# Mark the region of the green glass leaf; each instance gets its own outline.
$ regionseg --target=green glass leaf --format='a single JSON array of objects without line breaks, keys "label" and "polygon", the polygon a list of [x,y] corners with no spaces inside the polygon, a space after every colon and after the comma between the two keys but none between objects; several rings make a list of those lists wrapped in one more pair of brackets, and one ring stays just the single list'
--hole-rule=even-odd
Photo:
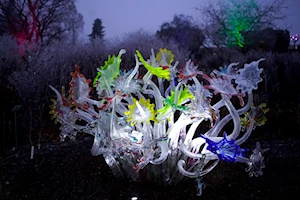
[{"label": "green glass leaf", "polygon": [[170,69],[168,68],[156,67],[152,66],[146,62],[141,54],[138,50],[136,50],[137,56],[139,59],[139,60],[150,73],[160,78],[163,78],[167,80],[170,80]]}]

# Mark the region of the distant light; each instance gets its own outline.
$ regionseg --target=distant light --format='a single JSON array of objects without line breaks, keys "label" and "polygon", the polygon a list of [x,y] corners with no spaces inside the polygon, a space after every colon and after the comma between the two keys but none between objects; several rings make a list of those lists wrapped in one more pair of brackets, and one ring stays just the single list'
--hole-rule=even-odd
[{"label": "distant light", "polygon": [[138,200],[138,198],[136,197],[132,197],[131,200]]}]

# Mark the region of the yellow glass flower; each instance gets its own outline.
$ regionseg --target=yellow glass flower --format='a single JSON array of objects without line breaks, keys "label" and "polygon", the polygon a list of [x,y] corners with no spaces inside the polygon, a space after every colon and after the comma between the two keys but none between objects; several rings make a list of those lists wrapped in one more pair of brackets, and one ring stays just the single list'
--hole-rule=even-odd
[{"label": "yellow glass flower", "polygon": [[253,111],[255,111],[255,113],[254,115],[251,111],[249,112],[245,112],[243,117],[240,118],[241,124],[243,127],[248,128],[250,124],[250,118],[251,118],[255,121],[254,128],[257,126],[261,126],[265,124],[267,120],[266,116],[265,115],[269,110],[269,108],[266,108],[266,103],[262,103],[256,107],[253,107]]},{"label": "yellow glass flower", "polygon": [[159,52],[157,53],[156,58],[155,58],[158,63],[162,63],[161,62],[163,58],[162,54],[164,54],[166,63],[169,65],[171,65],[171,64],[174,60],[174,55],[171,50],[167,50],[165,47],[164,49],[160,48]]},{"label": "yellow glass flower", "polygon": [[145,100],[146,99],[142,98],[138,101],[134,98],[133,99],[133,104],[128,106],[129,110],[123,113],[128,116],[127,118],[127,122],[130,122],[131,126],[133,126],[137,123],[141,124],[139,123],[145,122],[150,123],[150,119],[151,120],[156,122],[157,120],[155,118],[156,111],[154,109],[154,104],[151,104],[149,99]]},{"label": "yellow glass flower", "polygon": [[266,119],[265,115],[269,110],[270,109],[265,107],[267,106],[266,103],[262,103],[257,107],[256,112],[255,119],[257,127],[258,126],[264,125],[267,120],[267,117]]}]

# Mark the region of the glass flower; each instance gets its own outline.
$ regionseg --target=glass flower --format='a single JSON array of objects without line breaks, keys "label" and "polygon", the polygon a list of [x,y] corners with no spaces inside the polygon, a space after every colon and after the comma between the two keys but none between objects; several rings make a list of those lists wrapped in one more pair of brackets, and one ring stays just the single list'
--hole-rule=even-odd
[{"label": "glass flower", "polygon": [[248,166],[245,170],[247,171],[245,172],[249,172],[249,176],[251,177],[253,176],[258,177],[258,176],[263,174],[262,169],[265,168],[264,162],[264,158],[263,153],[270,149],[261,149],[261,146],[259,142],[256,142],[256,147],[253,151],[252,155],[250,157],[250,163],[249,161]]},{"label": "glass flower", "polygon": [[252,93],[252,90],[254,90],[258,88],[258,83],[262,81],[263,80],[260,76],[261,72],[262,74],[263,69],[258,68],[258,66],[259,62],[264,60],[266,60],[262,58],[257,61],[254,61],[249,64],[245,64],[244,67],[245,68],[239,69],[239,74],[236,79],[235,81],[237,85],[237,89],[242,91],[240,92],[244,94],[247,92],[248,94]]},{"label": "glass flower", "polygon": [[67,111],[66,110],[70,111],[71,107],[73,106],[71,100],[71,96],[66,97],[65,91],[65,87],[62,87],[62,91],[61,94],[54,88],[50,85],[50,87],[57,95],[57,99],[51,99],[51,101],[53,104],[49,106],[50,108],[50,110],[49,114],[51,114],[51,120],[54,120],[55,125],[59,120],[60,116],[62,119]]},{"label": "glass flower", "polygon": [[198,76],[196,75],[201,73],[200,72],[198,69],[198,66],[195,66],[193,62],[190,60],[189,59],[186,63],[186,65],[180,70],[178,75],[179,79],[179,81],[181,81],[185,84],[187,84],[187,81],[192,79],[192,77]]},{"label": "glass flower", "polygon": [[213,71],[216,75],[225,77],[229,79],[235,79],[237,75],[237,69],[232,66],[236,66],[240,63],[231,63],[231,64],[227,66],[219,67],[220,71],[218,70],[213,70]]},{"label": "glass flower", "polygon": [[210,83],[209,85],[205,85],[204,88],[206,89],[210,89],[214,90],[214,94],[222,93],[223,94],[227,95],[229,99],[233,96],[237,96],[239,98],[240,102],[241,105],[245,105],[242,97],[246,96],[243,94],[238,92],[238,91],[233,85],[231,82],[231,79],[227,79],[226,77],[218,77],[213,73],[211,73],[211,77],[203,73],[202,76],[205,79]]},{"label": "glass flower", "polygon": [[121,92],[123,95],[123,93],[128,94],[133,93],[131,94],[135,93],[141,89],[141,87],[137,80],[133,79],[128,80],[129,76],[132,72],[132,70],[126,73],[124,72],[121,72],[119,76],[116,78],[115,85],[114,89]]},{"label": "glass flower", "polygon": [[255,121],[253,129],[254,129],[258,126],[260,126],[264,125],[267,120],[266,116],[265,115],[269,110],[269,108],[265,108],[266,106],[266,104],[264,103],[262,103],[256,107],[252,106],[250,111],[249,112],[245,112],[243,117],[240,118],[242,127],[243,129],[247,129],[250,125],[250,120],[254,120]]},{"label": "glass flower", "polygon": [[87,105],[86,100],[89,96],[91,89],[88,84],[92,81],[90,79],[86,79],[83,74],[80,73],[79,68],[78,66],[75,66],[75,72],[71,73],[72,79],[70,83],[70,90],[69,92],[72,98],[72,99],[76,104],[76,106],[86,109],[88,108],[88,103]]},{"label": "glass flower", "polygon": [[174,60],[174,53],[173,55],[172,51],[168,50],[165,48],[164,49],[160,48],[159,52],[157,53],[155,58],[156,62],[158,62],[160,66],[164,66],[166,65],[170,66]]},{"label": "glass flower", "polygon": [[124,114],[128,116],[126,121],[131,123],[131,126],[133,126],[137,123],[140,123],[145,122],[150,123],[150,120],[155,121],[156,121],[155,116],[156,113],[154,109],[154,104],[150,104],[150,100],[149,99],[145,100],[144,98],[139,99],[139,101],[137,101],[134,97],[133,100],[133,104],[128,106],[129,110],[124,113]]},{"label": "glass flower", "polygon": [[148,71],[152,74],[160,78],[163,78],[167,80],[170,80],[170,72],[171,74],[169,67],[155,67],[146,62],[143,57],[141,53],[137,50],[136,49],[136,53],[139,59],[139,60]]},{"label": "glass flower", "polygon": [[96,87],[97,91],[99,95],[104,91],[102,90],[108,89],[112,86],[115,80],[115,78],[119,75],[120,69],[121,57],[125,52],[126,54],[126,50],[122,49],[121,49],[117,57],[114,54],[112,57],[109,55],[108,54],[108,59],[109,60],[105,61],[105,64],[99,68],[97,68],[98,72],[93,82],[93,86]]},{"label": "glass flower", "polygon": [[[208,89],[203,89],[205,88],[201,86],[203,85],[199,85],[202,87],[200,89],[204,91],[203,96],[204,99],[210,99],[214,96],[213,95]],[[190,91],[192,94],[192,95],[196,96],[199,92],[201,93],[202,91],[197,91],[196,85],[194,84],[190,85],[188,85],[188,87]]]},{"label": "glass flower", "polygon": [[225,131],[224,133],[224,136],[222,140],[218,142],[215,142],[206,137],[202,135],[200,137],[204,138],[208,144],[207,149],[218,156],[220,160],[224,160],[227,162],[235,162],[238,156],[245,156],[245,154],[247,150],[242,148],[234,143],[234,140],[227,140]]},{"label": "glass flower", "polygon": [[[213,120],[216,119],[216,114],[215,116],[214,111],[210,105],[210,99],[211,95],[209,91],[203,88],[199,95],[196,91],[195,93],[194,100],[193,98],[190,104],[188,104],[188,106],[190,111],[187,114],[191,116],[193,118],[199,118],[209,119],[212,124],[213,122]],[[194,88],[189,88],[192,89]]]},{"label": "glass flower", "polygon": [[[182,106],[182,104],[186,102],[186,101],[195,98],[186,86],[183,90],[181,86],[181,88],[175,92],[173,91],[171,91],[171,96],[166,98],[164,101],[165,106],[157,111],[159,113],[157,117],[159,119],[163,119],[164,117],[162,116],[168,116],[168,113],[175,111],[176,110],[185,111],[189,110],[187,106]],[[178,86],[177,87],[178,89]]]}]

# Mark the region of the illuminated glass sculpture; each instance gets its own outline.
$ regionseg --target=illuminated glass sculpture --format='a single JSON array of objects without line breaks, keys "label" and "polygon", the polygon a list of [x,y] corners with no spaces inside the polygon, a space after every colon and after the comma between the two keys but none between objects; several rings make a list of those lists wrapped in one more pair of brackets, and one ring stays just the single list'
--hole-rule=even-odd
[{"label": "illuminated glass sculpture", "polygon": [[[61,139],[68,137],[75,139],[78,132],[82,131],[94,136],[94,143],[91,150],[92,155],[103,155],[108,165],[116,176],[131,178],[136,181],[141,180],[141,174],[146,174],[148,180],[160,182],[164,184],[176,184],[185,177],[196,178],[198,187],[198,194],[201,195],[204,185],[202,177],[216,167],[220,161],[245,163],[250,176],[262,174],[263,162],[263,151],[258,143],[252,155],[240,145],[246,141],[255,126],[264,124],[265,120],[264,114],[268,111],[263,103],[257,108],[253,106],[253,97],[252,92],[262,80],[260,76],[262,69],[257,67],[263,59],[246,64],[241,69],[233,68],[239,64],[234,63],[214,71],[209,75],[202,72],[189,59],[183,68],[177,70],[178,62],[173,63],[174,56],[170,50],[162,49],[155,55],[153,49],[149,59],[145,60],[141,53],[137,50],[135,55],[136,63],[133,69],[127,72],[120,71],[121,57],[126,51],[122,49],[118,56],[109,56],[104,65],[97,69],[98,73],[93,83],[98,95],[97,100],[90,98],[90,82],[80,73],[78,65],[72,76],[68,97],[63,90],[61,95],[54,87],[50,86],[57,96],[51,107],[51,113],[57,122],[61,123]],[[224,133],[223,128],[229,121],[233,121],[233,131]],[[200,132],[196,130],[201,123],[208,123],[210,128],[206,131]],[[147,73],[141,77],[138,70],[142,65],[147,69]],[[238,97],[240,103],[238,110],[231,101],[231,100]],[[227,110],[227,114],[221,114],[220,108]]]}]

